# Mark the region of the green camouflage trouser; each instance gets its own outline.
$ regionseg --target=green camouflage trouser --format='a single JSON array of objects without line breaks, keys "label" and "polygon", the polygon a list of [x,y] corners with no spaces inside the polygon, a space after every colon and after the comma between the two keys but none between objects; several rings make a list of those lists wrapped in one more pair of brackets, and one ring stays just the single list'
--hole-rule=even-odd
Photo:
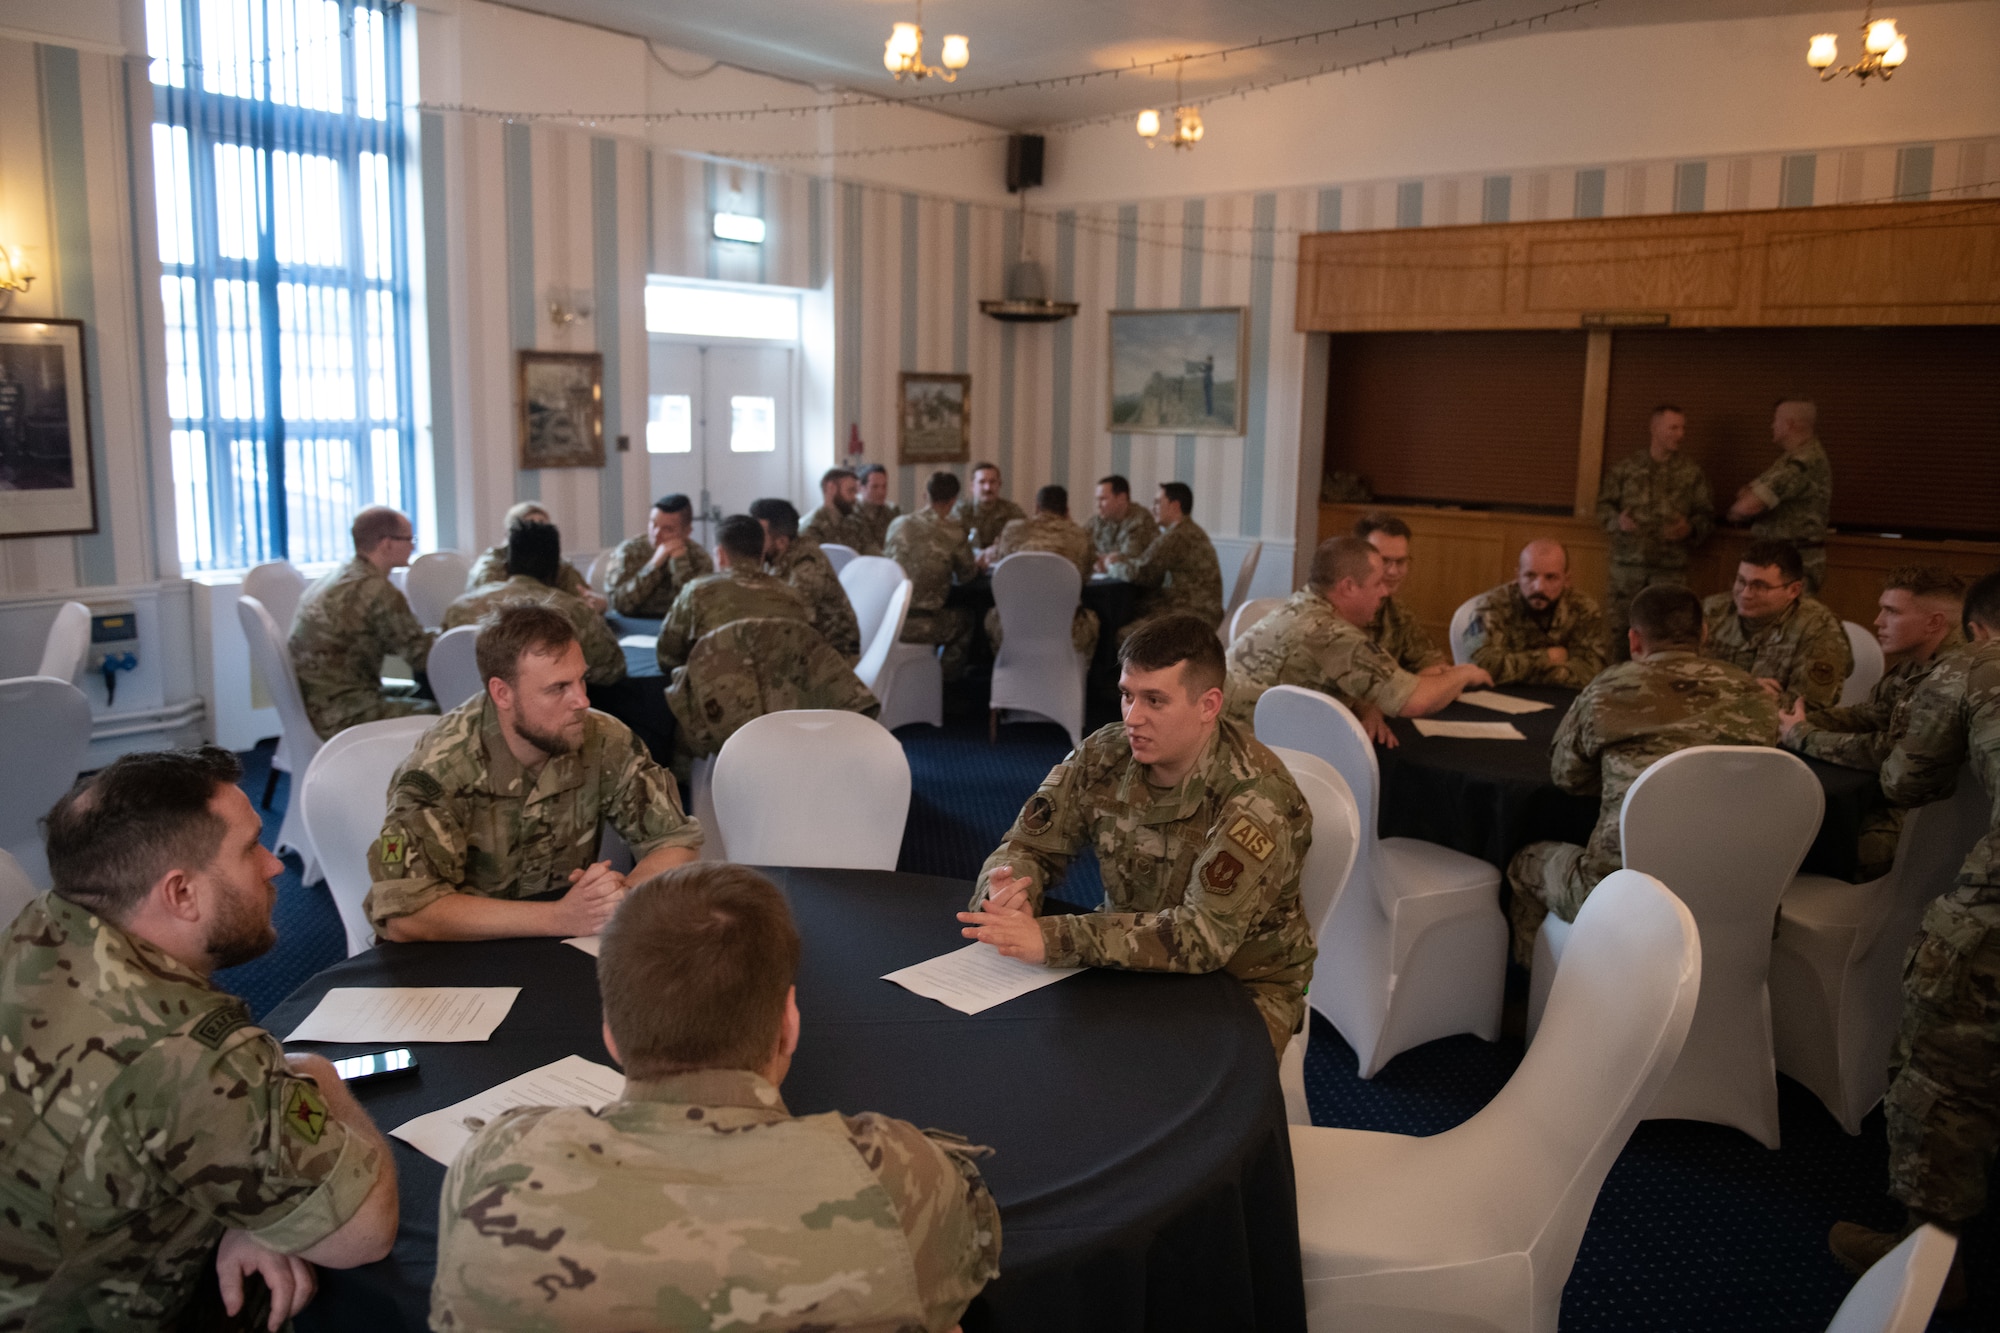
[{"label": "green camouflage trouser", "polygon": [[1630,659],[1628,637],[1630,604],[1640,591],[1654,583],[1686,585],[1685,569],[1662,570],[1640,565],[1613,563],[1608,567],[1607,594],[1603,609],[1609,641],[1608,662],[1613,664]]},{"label": "green camouflage trouser", "polygon": [[1966,903],[1963,888],[1932,902],[1905,965],[1903,1015],[1884,1105],[1887,1123],[1890,1194],[1915,1212],[1948,1225],[1962,1223],[1985,1211],[1988,1174],[2000,1145],[2000,902]]},{"label": "green camouflage trouser", "polygon": [[1572,921],[1595,883],[1583,868],[1586,848],[1572,843],[1546,841],[1528,844],[1515,854],[1506,871],[1511,890],[1510,915],[1513,958],[1524,968],[1532,967],[1535,938],[1550,911],[1565,921]]}]

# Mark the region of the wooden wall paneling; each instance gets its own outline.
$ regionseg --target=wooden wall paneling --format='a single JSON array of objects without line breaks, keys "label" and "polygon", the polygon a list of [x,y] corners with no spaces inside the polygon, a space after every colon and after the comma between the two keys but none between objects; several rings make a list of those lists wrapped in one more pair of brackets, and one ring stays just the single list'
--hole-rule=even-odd
[{"label": "wooden wall paneling", "polygon": [[1308,322],[1308,311],[1343,312],[1340,329],[1403,328],[1416,318],[1425,328],[1486,327],[1504,316],[1507,306],[1508,243],[1490,227],[1450,227],[1317,235],[1302,240],[1313,261],[1301,264],[1300,330],[1331,329],[1335,326]]},{"label": "wooden wall paneling", "polygon": [[1584,383],[1573,512],[1579,518],[1591,519],[1602,477],[1613,335],[1609,329],[1592,329],[1587,336]]},{"label": "wooden wall paneling", "polygon": [[2000,321],[2000,230],[1991,204],[1973,203],[1924,207],[1923,215],[1906,216],[1898,205],[1840,209],[1839,226],[1808,225],[1823,222],[1810,212],[1768,225],[1763,267],[1763,324],[1920,324]]},{"label": "wooden wall paneling", "polygon": [[1671,312],[1677,322],[1741,322],[1746,294],[1744,279],[1750,214],[1727,214],[1618,220],[1621,224],[1608,236],[1598,220],[1545,225],[1550,229],[1527,244],[1526,312],[1576,320],[1585,312]]}]

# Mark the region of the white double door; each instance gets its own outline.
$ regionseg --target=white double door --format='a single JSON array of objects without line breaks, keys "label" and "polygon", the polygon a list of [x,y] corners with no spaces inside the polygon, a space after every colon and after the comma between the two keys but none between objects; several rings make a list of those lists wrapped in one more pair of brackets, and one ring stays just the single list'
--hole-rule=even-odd
[{"label": "white double door", "polygon": [[765,497],[795,498],[797,471],[794,385],[796,349],[787,346],[699,344],[655,336],[650,341],[647,445],[653,498],[678,492],[693,499],[697,516],[696,539],[712,548],[715,523],[725,516],[745,512],[752,501]]}]

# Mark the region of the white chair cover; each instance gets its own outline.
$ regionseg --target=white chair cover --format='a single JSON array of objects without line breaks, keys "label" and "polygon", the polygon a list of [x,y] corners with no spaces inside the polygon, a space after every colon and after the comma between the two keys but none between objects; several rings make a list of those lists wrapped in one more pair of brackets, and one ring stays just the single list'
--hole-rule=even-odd
[{"label": "white chair cover", "polygon": [[1255,573],[1260,562],[1263,542],[1259,540],[1253,542],[1242,558],[1229,599],[1225,606],[1224,625],[1228,624],[1236,611],[1243,603],[1254,580]]},{"label": "white chair cover", "polygon": [[1489,1041],[1498,1039],[1509,931],[1498,904],[1499,871],[1485,862],[1427,841],[1377,837],[1378,768],[1371,741],[1352,714],[1331,697],[1288,684],[1266,691],[1255,708],[1255,734],[1264,744],[1305,751],[1324,760],[1345,780],[1356,806],[1360,840],[1348,888],[1335,899],[1319,940],[1321,952],[1308,1002],[1332,1022],[1356,1051],[1361,1078],[1372,1078],[1395,1054],[1440,1037],[1468,1031]]},{"label": "white chair cover", "polygon": [[[1301,908],[1317,940],[1321,936],[1335,901],[1350,877],[1360,840],[1359,814],[1347,783],[1325,760],[1306,752],[1273,747],[1275,755],[1284,762],[1307,801],[1312,817],[1313,840],[1300,876]],[[1280,1063],[1280,1083],[1285,1096],[1289,1123],[1312,1124],[1304,1084],[1304,1066],[1310,1031],[1309,1023],[1290,1040]]]},{"label": "white chair cover", "polygon": [[363,723],[343,730],[322,746],[305,770],[292,806],[301,811],[311,845],[319,851],[327,885],[345,929],[349,957],[373,945],[375,935],[362,907],[371,883],[366,854],[381,834],[388,804],[389,784],[395,772],[436,718],[416,716]]},{"label": "white chair cover", "polygon": [[881,677],[885,685],[875,691],[882,704],[879,722],[888,731],[915,722],[940,728],[943,724],[943,680],[938,646],[897,642],[890,645]]},{"label": "white chair cover", "polygon": [[458,551],[437,551],[418,556],[410,564],[405,584],[405,593],[411,609],[420,624],[428,628],[440,627],[445,612],[456,598],[463,594],[472,561]]},{"label": "white chair cover", "polygon": [[1677,1058],[1693,1015],[1701,972],[1701,947],[1691,914],[1658,881],[1629,869],[1609,876],[1585,902],[1549,1001],[1544,1031],[1502,1091],[1472,1119],[1431,1138],[1294,1125],[1291,1129],[1309,1329],[1316,1330],[1513,1330],[1555,1333],[1562,1293],[1601,1183]]},{"label": "white chair cover", "polygon": [[89,608],[81,602],[67,601],[60,606],[47,634],[40,663],[34,675],[73,682],[83,664],[90,643],[91,617]]},{"label": "white chair cover", "polygon": [[241,583],[241,594],[258,598],[280,629],[288,636],[308,582],[300,571],[287,560],[282,559],[257,564],[246,573]]},{"label": "white chair cover", "polygon": [[899,584],[907,581],[904,571],[895,561],[882,557],[856,557],[837,570],[837,576],[852,606],[862,638],[861,651],[864,658],[868,655],[892,595]]},{"label": "white chair cover", "polygon": [[867,633],[867,646],[855,669],[857,677],[886,705],[885,695],[890,682],[885,677],[885,668],[892,648],[899,640],[913,590],[913,583],[905,577],[891,594],[879,621]]},{"label": "white chair cover", "polygon": [[1006,557],[992,568],[992,590],[1002,629],[1002,641],[993,666],[989,709],[1027,713],[1054,721],[1066,729],[1073,747],[1081,742],[1085,713],[1084,693],[1088,664],[1073,648],[1072,621],[1080,599],[1081,577],[1076,566],[1063,556],[1050,552],[1021,552]]},{"label": "white chair cover", "polygon": [[1826,1333],[1923,1333],[1929,1325],[1958,1244],[1955,1237],[1931,1224],[1920,1226],[1866,1272],[1845,1297]]},{"label": "white chair cover", "polygon": [[1901,1014],[1903,960],[1929,902],[1951,888],[1967,855],[1989,826],[1991,802],[1970,766],[1965,767],[1951,796],[1907,813],[1889,874],[1859,885],[1819,875],[1798,875],[1783,894],[1772,950],[1769,982],[1777,1068],[1814,1092],[1849,1134],[1860,1134],[1862,1121],[1887,1090],[1889,1060]]},{"label": "white chair cover", "polygon": [[85,695],[71,682],[39,675],[0,680],[0,849],[12,854],[37,891],[50,887],[40,822],[60,797],[70,789],[82,769],[91,737],[92,713]]},{"label": "white chair cover", "polygon": [[599,552],[591,559],[585,574],[585,582],[592,590],[601,594],[605,592],[604,579],[608,569],[611,551]]},{"label": "white chair cover", "polygon": [[692,760],[689,784],[689,812],[700,824],[704,832],[704,840],[697,859],[708,862],[723,863],[731,860],[716,813],[713,792],[713,776],[717,755],[698,756]]},{"label": "white chair cover", "polygon": [[1448,637],[1455,664],[1462,665],[1470,663],[1473,650],[1467,637],[1477,599],[1476,595],[1460,604],[1454,612],[1449,623]]},{"label": "white chair cover", "polygon": [[821,543],[821,550],[827,557],[837,575],[850,563],[859,557],[859,552],[853,548],[840,543]]},{"label": "white chair cover", "polygon": [[461,625],[445,632],[434,642],[428,657],[426,672],[440,712],[448,712],[483,692],[484,688],[476,661],[477,625]]},{"label": "white chair cover", "polygon": [[1228,621],[1226,643],[1233,643],[1235,639],[1285,603],[1285,599],[1273,598],[1254,598],[1246,601],[1238,607]]},{"label": "white chair cover", "polygon": [[744,725],[726,741],[716,758],[713,776],[714,813],[731,858],[741,863],[777,866],[895,870],[912,792],[910,769],[901,745],[872,718],[841,710],[801,710],[766,714]]},{"label": "white chair cover", "polygon": [[[247,641],[253,668],[262,678],[279,716],[281,731],[280,746],[288,751],[295,774],[306,771],[322,744],[307,715],[285,638],[260,600],[246,595],[238,600],[238,615]],[[300,855],[304,870],[301,882],[308,885],[318,879],[319,865],[311,840],[305,829],[300,803],[295,792],[289,803],[277,843],[278,851],[290,848]]]},{"label": "white chair cover", "polygon": [[1885,673],[1886,659],[1879,642],[1872,630],[1854,622],[1842,620],[1842,626],[1852,651],[1854,666],[1843,685],[1838,702],[1841,706],[1850,706],[1864,701]]},{"label": "white chair cover", "polygon": [[0,849],[0,930],[10,925],[19,912],[41,892],[15,857],[4,849]]}]

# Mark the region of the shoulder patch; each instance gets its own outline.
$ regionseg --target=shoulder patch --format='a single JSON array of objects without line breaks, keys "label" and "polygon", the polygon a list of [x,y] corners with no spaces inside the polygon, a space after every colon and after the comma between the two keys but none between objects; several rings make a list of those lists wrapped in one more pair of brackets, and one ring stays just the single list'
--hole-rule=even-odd
[{"label": "shoulder patch", "polygon": [[1229,852],[1223,851],[1214,856],[1203,868],[1202,881],[1205,888],[1216,895],[1227,895],[1232,893],[1244,868],[1242,863]]},{"label": "shoulder patch", "polygon": [[405,861],[407,844],[405,836],[399,833],[384,833],[379,840],[379,857],[385,867],[402,865]]},{"label": "shoulder patch", "polygon": [[1023,830],[1032,835],[1037,835],[1047,832],[1052,825],[1054,812],[1053,802],[1046,796],[1038,793],[1030,799],[1024,807],[1020,819]]},{"label": "shoulder patch", "polygon": [[427,772],[417,769],[405,772],[395,783],[395,791],[407,794],[417,801],[427,804],[435,803],[444,797],[446,791],[440,781]]},{"label": "shoulder patch", "polygon": [[1254,859],[1260,863],[1268,859],[1275,849],[1275,839],[1248,816],[1239,815],[1231,824],[1227,836]]},{"label": "shoulder patch", "polygon": [[231,1003],[212,1010],[190,1029],[189,1036],[210,1050],[218,1050],[224,1039],[237,1030],[249,1025],[249,1016],[240,1004]]},{"label": "shoulder patch", "polygon": [[323,1136],[328,1114],[327,1106],[314,1084],[302,1079],[293,1079],[284,1104],[283,1118],[285,1129],[309,1145],[316,1145]]}]

